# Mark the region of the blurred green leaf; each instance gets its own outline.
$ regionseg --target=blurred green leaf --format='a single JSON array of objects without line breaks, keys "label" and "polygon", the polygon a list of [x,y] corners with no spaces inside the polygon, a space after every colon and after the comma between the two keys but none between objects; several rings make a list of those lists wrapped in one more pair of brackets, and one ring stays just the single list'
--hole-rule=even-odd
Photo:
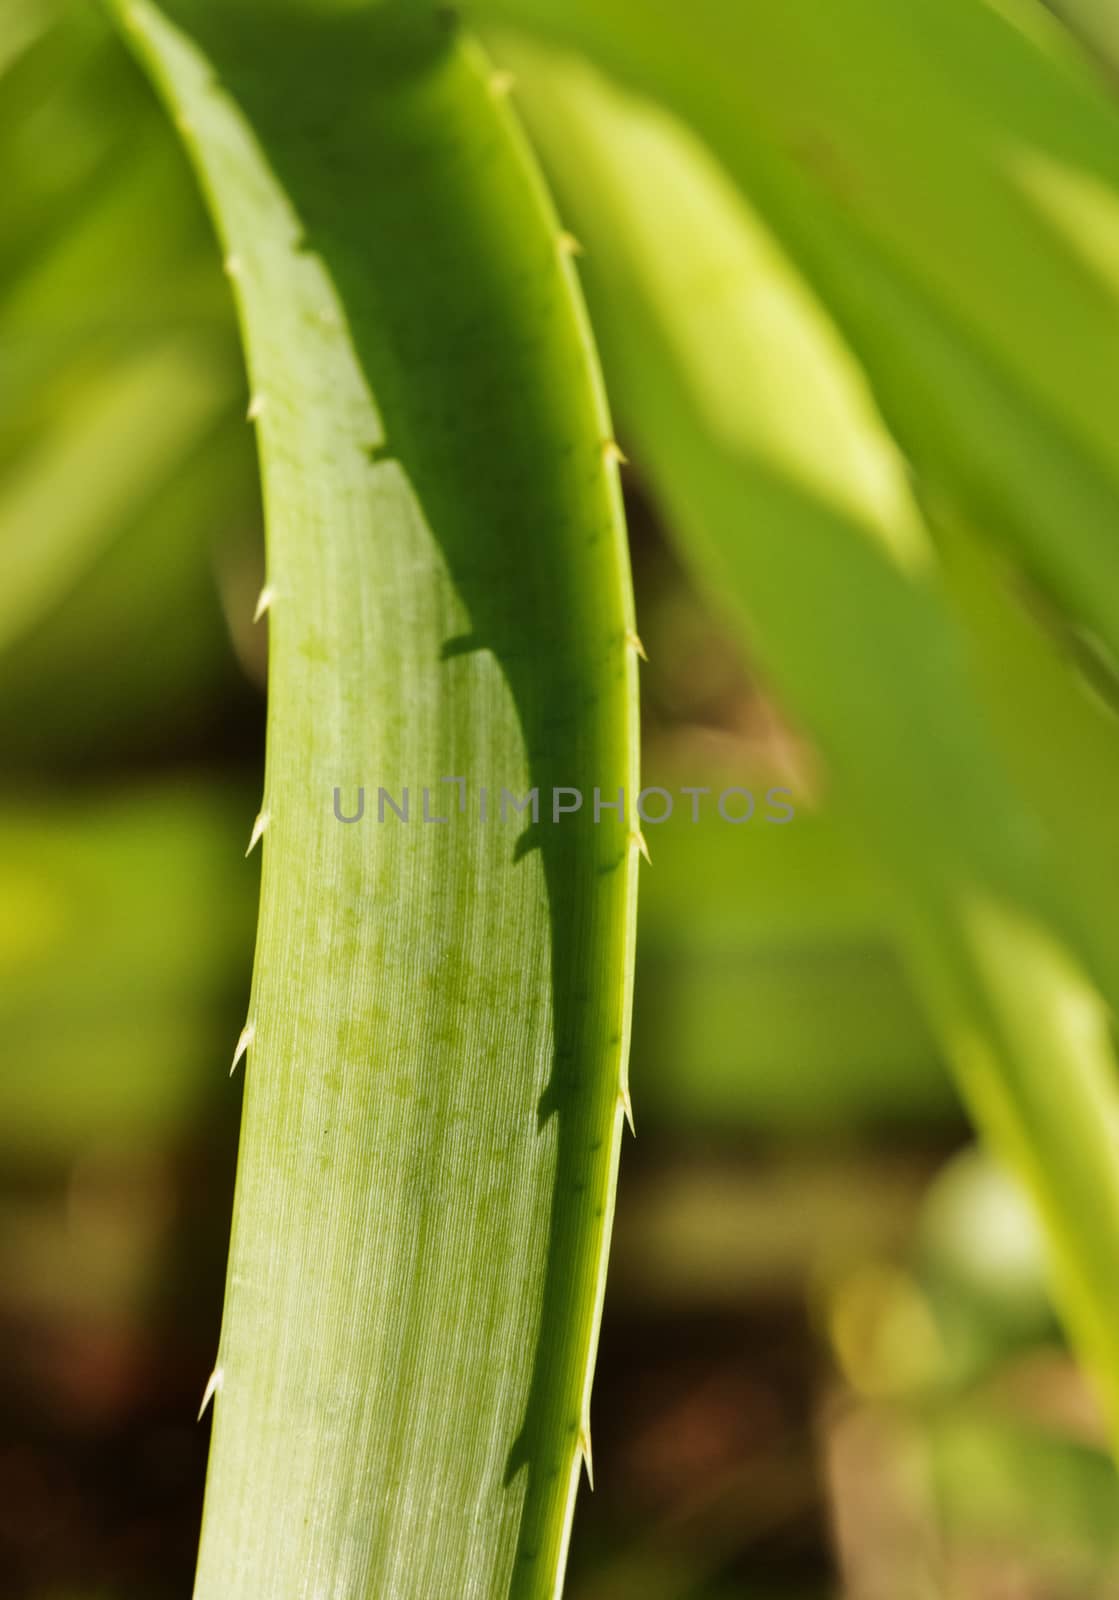
[{"label": "blurred green leaf", "polygon": [[[903,468],[834,329],[765,231],[698,146],[662,114],[622,101],[584,68],[517,58],[528,108],[587,251],[587,281],[610,372],[640,456],[698,573],[746,622],[747,635],[793,709],[820,742],[834,799],[892,888],[897,927],[971,1111],[1026,1184],[1047,1226],[1059,1297],[1104,1390],[1114,1427],[1119,1427],[1119,1300],[1119,1168],[1115,1160],[1116,1085],[1106,1006],[1084,971],[1097,956],[1114,992],[1114,948],[1101,951],[1085,933],[1079,906],[1062,879],[1032,797],[1015,787],[978,695],[968,635],[947,600],[933,546],[909,497]],[[842,426],[805,432],[801,420],[828,402],[844,414]]]},{"label": "blurred green leaf", "polygon": [[224,1067],[226,1031],[247,978],[245,951],[255,911],[252,876],[235,862],[243,796],[217,788],[166,784],[160,787],[72,800],[42,797],[0,803],[0,1037],[4,1038],[7,1067],[0,1077],[0,1145],[11,1168],[57,1163],[88,1145],[109,1141],[122,1149],[148,1149],[185,1129]]},{"label": "blurred green leaf", "polygon": [[1110,1595],[1119,1569],[1119,1543],[1116,1532],[1119,1503],[1113,1467],[1104,1453],[1072,1437],[972,1399],[930,1420],[929,1453],[945,1540],[954,1561],[966,1562],[968,1547],[1005,1552],[1004,1559],[1035,1573],[1040,1593]]},{"label": "blurred green leaf", "polygon": [[1119,444],[1111,421],[1119,404],[1119,113],[1088,70],[1050,52],[979,0],[852,0],[841,7],[796,0],[778,5],[702,0],[685,9],[662,0],[476,0],[472,10],[583,48],[625,81],[662,99],[699,133],[815,283],[865,365],[885,415],[921,476],[923,493],[962,507],[984,534],[1006,538],[1074,615],[1105,640],[1112,662],[1119,660],[1119,602],[1114,533],[1119,497]]},{"label": "blurred green leaf", "polygon": [[[224,712],[246,708],[248,693],[236,681],[219,591],[219,557],[246,564],[250,595],[255,589],[259,507],[258,490],[245,470],[248,440],[219,426],[218,431],[162,474],[138,506],[121,501],[119,519],[93,565],[80,571],[43,617],[5,653],[0,678],[0,732],[11,782],[43,782],[44,775],[93,767],[100,775],[118,769],[123,759],[183,760]],[[259,713],[251,701],[247,706],[255,722]]]},{"label": "blurred green leaf", "polygon": [[[650,839],[656,868],[642,885],[632,1074],[645,1129],[704,1129],[731,1139],[748,1131],[816,1133],[839,1139],[853,1127],[942,1125],[957,1116],[955,1097],[920,1005],[912,993],[895,947],[889,898],[871,867],[832,818],[801,813],[791,825],[732,827],[673,820]],[[742,781],[742,773],[687,770],[680,782],[706,781],[713,792]],[[674,772],[660,767],[657,780],[671,788]]]},{"label": "blurred green leaf", "polygon": [[[151,497],[181,463],[196,451],[225,396],[197,343],[172,339],[87,385],[78,402],[69,406],[57,425],[9,476],[0,500],[0,549],[3,553],[5,580],[0,608],[0,650],[27,632],[71,590],[126,522],[134,505]],[[118,441],[143,433],[143,450],[121,452]]]},{"label": "blurred green leaf", "polygon": [[[186,161],[106,19],[89,7],[42,5],[30,11],[40,31],[0,78],[0,161],[10,181],[0,229],[0,335],[5,380],[0,387],[0,730],[11,770],[64,768],[167,747],[166,727],[206,725],[233,671],[212,568],[217,537],[239,528],[244,546],[257,524],[257,490],[250,438],[236,411],[244,406],[244,384],[227,290]],[[41,131],[49,152],[35,161],[24,144],[28,128]]]},{"label": "blurred green leaf", "polygon": [[1112,78],[1119,76],[1119,14],[1108,0],[1045,0],[1051,10],[1065,22]]}]

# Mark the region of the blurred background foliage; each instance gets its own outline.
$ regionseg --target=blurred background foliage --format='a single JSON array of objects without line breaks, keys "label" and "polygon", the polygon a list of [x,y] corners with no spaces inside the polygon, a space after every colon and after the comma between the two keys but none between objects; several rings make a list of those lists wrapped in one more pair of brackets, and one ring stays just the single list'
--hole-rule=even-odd
[{"label": "blurred background foliage", "polygon": [[[18,1600],[142,1600],[190,1591],[207,1433],[193,1419],[216,1344],[241,1087],[225,1078],[248,987],[258,870],[241,859],[262,773],[264,632],[250,621],[261,575],[260,512],[242,369],[227,285],[186,163],[150,94],[94,6],[74,0],[4,0],[0,29],[0,884],[0,1590]],[[629,503],[644,669],[645,781],[793,789],[798,817],[786,828],[672,822],[650,831],[654,863],[642,883],[632,1085],[640,1138],[626,1149],[595,1403],[596,1493],[580,1500],[568,1589],[574,1600],[1054,1600],[1119,1597],[1119,1493],[1097,1401],[1056,1326],[1037,1223],[1022,1190],[973,1144],[944,1060],[941,1030],[909,978],[884,865],[834,800],[826,754],[741,641],[734,615],[681,564],[680,517],[645,443],[606,230],[587,262],[588,287],[631,468]],[[967,632],[977,715],[1051,824],[1073,904],[1114,902],[1115,677],[1108,649],[1036,563],[976,542],[952,472],[920,471],[896,449],[897,471],[930,521],[952,615]],[[1100,116],[1116,39],[1088,0],[1064,5],[1070,32],[1029,0],[1006,0],[999,26],[1029,42],[1033,72]],[[715,376],[745,407],[761,391],[756,449],[800,486],[832,472],[852,401],[788,387],[790,427],[738,362]],[[1089,308],[1115,340],[1116,192],[1035,170]],[[521,54],[518,75],[543,74],[526,112],[573,226],[603,230],[579,184],[592,158],[561,118],[549,136],[547,66]],[[761,316],[810,367],[822,316],[812,293],[772,288]],[[1045,358],[1093,326],[1076,291],[1050,303],[1047,333],[1017,364],[1045,388]],[[746,506],[786,543],[794,576],[801,502],[767,485]],[[1097,440],[1115,430],[1088,381],[1065,421]],[[902,316],[885,293],[854,317],[887,349]],[[723,288],[691,285],[700,317]],[[985,391],[960,381],[979,419]],[[776,271],[759,232],[757,271]],[[901,431],[923,438],[919,407]],[[937,337],[923,354],[935,386]]]}]

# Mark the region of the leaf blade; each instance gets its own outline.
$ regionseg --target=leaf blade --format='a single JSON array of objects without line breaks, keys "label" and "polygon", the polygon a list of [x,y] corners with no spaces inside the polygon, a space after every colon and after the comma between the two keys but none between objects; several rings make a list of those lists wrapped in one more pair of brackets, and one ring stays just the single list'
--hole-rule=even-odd
[{"label": "leaf blade", "polygon": [[[476,55],[403,6],[335,18],[311,8],[148,4],[119,8],[186,135],[224,236],[245,330],[261,446],[268,535],[270,690],[262,900],[229,1287],[197,1592],[202,1596],[307,1594],[328,1583],[347,1593],[551,1594],[562,1568],[581,1453],[621,1127],[635,872],[626,819],[538,829],[517,860],[514,828],[451,814],[452,775],[505,787],[632,786],[635,764],[633,629],[616,483],[603,453],[606,413],[543,195]],[[358,786],[424,797],[448,824],[338,823],[330,807],[334,786],[352,815]]]}]

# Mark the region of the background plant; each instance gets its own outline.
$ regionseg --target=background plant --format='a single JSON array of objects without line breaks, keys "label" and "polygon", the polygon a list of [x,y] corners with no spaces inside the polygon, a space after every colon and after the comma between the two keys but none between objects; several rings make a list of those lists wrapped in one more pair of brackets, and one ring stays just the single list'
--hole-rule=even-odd
[{"label": "background plant", "polygon": [[[757,1373],[754,1399],[721,1408],[764,1440],[765,1395],[781,1394],[760,1306],[809,1302],[847,1406],[820,1424],[840,1564],[850,1593],[980,1593],[1009,1550],[1035,1592],[1112,1592],[1114,1489],[1093,1429],[1070,1434],[1044,1280],[1115,1415],[1114,861],[1114,215],[1119,138],[1109,93],[1107,15],[957,0],[770,8],[508,0],[476,8],[496,70],[430,8],[128,7],[123,25],[162,85],[212,197],[247,335],[253,389],[242,395],[222,278],[179,155],[97,16],[26,4],[6,22],[0,128],[14,182],[0,255],[13,399],[4,413],[0,707],[12,763],[7,948],[23,994],[4,1022],[24,1068],[9,1080],[11,1167],[67,1176],[71,1220],[132,1257],[35,1313],[146,1327],[134,1299],[169,1246],[153,1196],[178,1190],[161,1152],[219,1139],[206,1064],[223,1055],[250,909],[226,851],[255,769],[250,692],[220,713],[232,641],[250,675],[262,669],[249,621],[260,582],[272,593],[267,862],[248,1061],[249,1091],[201,1582],[303,1584],[547,1593],[561,1558],[580,1453],[622,1086],[626,934],[637,843],[585,835],[508,859],[376,852],[364,834],[348,867],[313,804],[333,751],[456,767],[462,754],[633,780],[624,695],[637,666],[610,491],[611,435],[570,298],[572,241],[547,210],[504,103],[511,87],[573,231],[631,472],[652,781],[781,777],[798,790],[796,829],[725,836],[667,828],[652,839],[634,1063],[650,1126],[619,1237],[619,1348],[597,1391],[616,1450],[646,1412],[619,1397],[631,1367],[653,1373],[678,1474],[677,1516],[593,1508],[572,1582],[590,1593],[794,1592],[824,1565],[767,1558],[764,1531],[810,1515],[804,1420],[779,1425],[786,1452],[728,1444],[695,1396],[673,1423],[674,1371],[721,1318],[750,1352],[709,1359],[723,1389]],[[946,1060],[976,1121],[1032,1198],[968,1156],[919,1196],[955,1136]],[[146,861],[161,860],[207,937],[150,942],[133,931],[157,906]],[[238,409],[253,400],[269,510],[269,571],[253,575],[251,462]],[[47,1228],[24,1208],[9,1229],[34,1282],[60,1282]],[[410,1090],[350,1123],[370,1056],[401,1061]],[[123,1172],[153,1221],[144,1239],[105,1228],[103,1193]],[[477,884],[510,884],[509,944],[473,939]],[[491,960],[454,974],[418,956],[448,924]],[[480,1214],[478,1151],[514,1121],[516,1152]],[[365,890],[398,911],[399,969],[375,955]],[[512,1045],[484,1097],[460,1073],[496,1027]],[[399,1245],[415,1315],[404,1330],[399,1275],[368,1248],[370,1214]],[[525,936],[550,969],[551,1008],[512,974]],[[514,1111],[558,1048],[542,1132]],[[886,1531],[860,1513],[857,1483],[877,1482]],[[95,1094],[77,1085],[81,1059],[113,1062]],[[525,1315],[549,1330],[527,1381]],[[308,884],[333,907],[307,944]],[[45,811],[28,785],[84,786]],[[426,1515],[434,1504],[485,1506],[479,1521]],[[362,973],[377,971],[373,1014],[354,1013]],[[678,1307],[659,1342],[649,1306]],[[276,1445],[255,1471],[263,1418]],[[834,1137],[864,1129],[856,1159]]]}]

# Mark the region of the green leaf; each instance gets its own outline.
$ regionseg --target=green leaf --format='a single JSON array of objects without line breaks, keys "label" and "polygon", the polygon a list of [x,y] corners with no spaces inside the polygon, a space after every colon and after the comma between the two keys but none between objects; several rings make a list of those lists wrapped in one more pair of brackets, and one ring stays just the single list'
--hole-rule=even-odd
[{"label": "green leaf", "polygon": [[[0,736],[10,774],[70,771],[139,755],[144,762],[196,746],[199,731],[213,727],[215,715],[228,716],[249,695],[230,652],[230,632],[215,578],[223,573],[227,607],[248,603],[258,584],[259,493],[249,432],[226,419],[215,435],[174,462],[153,463],[142,453],[120,452],[120,436],[105,439],[106,458],[117,470],[86,482],[87,492],[99,491],[95,508],[101,526],[83,548],[94,564],[77,563],[69,570],[57,543],[74,531],[71,509],[85,505],[74,482],[54,524],[44,527],[38,547],[40,579],[54,566],[38,597],[50,603],[4,652],[0,684]],[[130,470],[138,459],[145,462],[145,476],[137,483]],[[123,494],[121,479],[130,477],[138,495]],[[0,539],[14,530],[0,515]],[[242,632],[251,639],[251,620],[247,611]],[[42,464],[59,458],[52,450]]]},{"label": "green leaf", "polygon": [[[21,456],[0,497],[0,543],[5,565],[5,582],[0,605],[0,652],[30,631],[73,587],[116,538],[134,506],[156,492],[183,460],[196,450],[227,406],[229,395],[221,369],[196,342],[171,335],[129,360],[95,374],[74,394],[51,430]],[[143,448],[121,452],[120,441],[143,433]]]},{"label": "green leaf", "polygon": [[[255,464],[249,431],[230,425],[246,402],[234,320],[214,243],[185,154],[106,18],[95,9],[41,5],[24,13],[41,30],[0,78],[0,163],[11,181],[0,246],[0,335],[6,380],[0,399],[0,560],[5,572],[0,614],[0,738],[12,770],[52,761],[103,765],[108,752],[143,743],[144,752],[205,719],[218,694],[229,695],[230,651],[211,569],[214,543],[241,520],[251,532],[259,525]],[[40,131],[40,160],[26,149],[26,128]]]},{"label": "green leaf", "polygon": [[[834,817],[801,810],[787,827],[670,824],[659,829],[652,845],[655,867],[641,887],[634,1033],[635,1087],[646,1129],[702,1132],[715,1137],[742,1132],[834,1136],[837,1130],[933,1126],[959,1119],[958,1105],[924,1017],[901,965],[891,931],[890,900],[871,865]],[[689,766],[658,763],[658,781],[676,792],[683,784],[706,784],[712,795],[746,781],[739,762],[720,767],[691,757]],[[661,659],[645,629],[653,661]],[[535,77],[525,76],[530,93],[538,87]]]},{"label": "green leaf", "polygon": [[1119,661],[1119,604],[1114,531],[1119,507],[1119,441],[1111,421],[1119,406],[1119,111],[1084,65],[1043,47],[979,0],[849,0],[841,6],[801,0],[771,5],[740,0],[700,0],[686,7],[659,0],[473,0],[471,10],[582,48],[621,79],[663,101],[699,134],[816,286],[866,368],[885,416],[922,478],[924,490],[962,507],[985,535],[1007,541],[1076,617],[1091,626]]},{"label": "green leaf", "polygon": [[10,1162],[26,1159],[61,1172],[80,1151],[106,1147],[134,1152],[169,1146],[197,1121],[217,1093],[230,1011],[248,967],[247,950],[255,909],[251,881],[238,883],[230,846],[244,794],[219,787],[164,780],[100,793],[0,803],[0,868],[6,888],[0,915],[0,1031],[7,1042],[10,1064],[0,1080],[0,1142]]},{"label": "green leaf", "polygon": [[1109,988],[1119,970],[1119,938],[1112,885],[1119,870],[1119,841],[1112,821],[1119,808],[1119,742],[1113,685],[1080,635],[1068,631],[1018,570],[969,528],[939,518],[937,532],[945,585],[968,633],[977,692],[1018,786],[1030,796],[1046,834],[1048,853],[1065,898],[1079,906],[1090,949],[1095,950],[1101,983]]},{"label": "green leaf", "polygon": [[[260,443],[267,526],[270,674],[260,927],[247,1029],[246,1092],[225,1317],[212,1385],[215,1419],[196,1594],[200,1597],[552,1595],[562,1569],[581,1460],[589,1451],[589,1388],[621,1131],[637,849],[626,817],[589,815],[592,786],[632,802],[636,758],[635,661],[625,547],[607,417],[570,269],[542,188],[485,62],[436,16],[407,5],[122,4],[118,15],[174,113],[208,194],[240,305]],[[542,822],[526,834],[495,810],[501,790],[541,789]],[[556,825],[547,804],[556,785],[582,786],[588,804]],[[378,786],[411,801],[411,820],[377,820]],[[359,785],[367,790],[364,820],[343,826],[332,806],[354,813]],[[468,810],[458,814],[451,776],[466,779]],[[422,823],[425,788],[444,825]],[[479,820],[479,787],[490,789],[490,821]]]},{"label": "green leaf", "polygon": [[1119,80],[1119,15],[1108,0],[1047,0],[1050,7],[1082,42],[1085,47],[1099,62],[1112,81]]},{"label": "green leaf", "polygon": [[1033,793],[1015,783],[1005,749],[993,736],[972,660],[974,644],[948,599],[932,543],[909,493],[901,461],[870,400],[858,367],[803,281],[702,148],[666,115],[621,98],[586,67],[515,56],[533,126],[587,249],[587,279],[597,326],[606,331],[605,357],[634,446],[698,575],[733,614],[790,706],[821,744],[830,792],[890,888],[899,935],[974,1117],[1024,1180],[1046,1225],[1062,1307],[1102,1387],[1113,1428],[1119,1434],[1119,1177],[1115,1062],[1100,985],[1114,994],[1114,941],[1101,947],[1060,870]]}]

